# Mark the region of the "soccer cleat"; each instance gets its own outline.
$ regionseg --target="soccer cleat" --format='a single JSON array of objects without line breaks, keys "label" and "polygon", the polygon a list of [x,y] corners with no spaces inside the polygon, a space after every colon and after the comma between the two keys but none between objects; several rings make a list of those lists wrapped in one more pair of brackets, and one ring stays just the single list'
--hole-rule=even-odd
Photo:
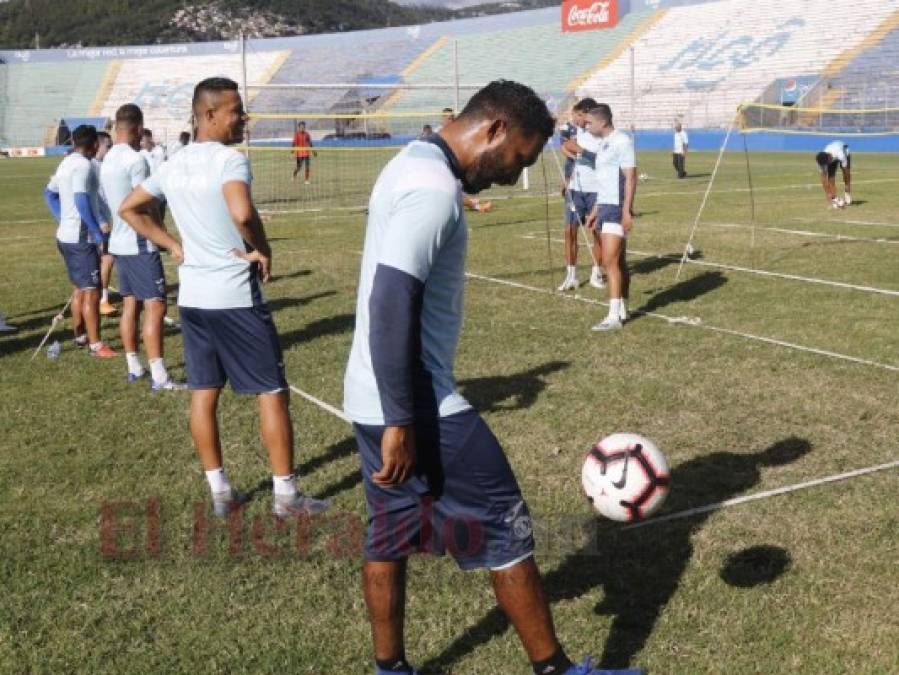
[{"label": "soccer cleat", "polygon": [[557,289],[558,292],[565,292],[571,290],[577,290],[580,285],[578,281],[575,277],[567,277],[563,282]]},{"label": "soccer cleat", "polygon": [[590,286],[594,288],[601,289],[605,288],[605,284],[601,274],[591,274],[589,282]]},{"label": "soccer cleat", "polygon": [[272,511],[273,515],[280,518],[314,515],[324,512],[331,506],[329,500],[321,500],[306,496],[299,492],[295,494],[287,496],[273,494]]},{"label": "soccer cleat", "polygon": [[843,200],[845,206],[848,206],[852,204],[852,201],[851,196],[847,191],[844,195]]},{"label": "soccer cleat", "polygon": [[591,330],[598,332],[610,331],[620,329],[622,328],[622,321],[617,317],[612,317],[608,316],[602,321],[592,326]]},{"label": "soccer cleat", "polygon": [[641,669],[600,669],[592,667],[592,659],[588,655],[581,664],[572,665],[563,675],[645,675],[645,671]]},{"label": "soccer cleat", "polygon": [[143,379],[147,374],[147,370],[141,370],[140,374],[137,374],[130,372],[127,373],[127,383],[134,383],[139,381]]},{"label": "soccer cleat", "polygon": [[213,507],[214,514],[220,518],[227,518],[230,513],[249,501],[249,494],[232,489],[230,490],[216,493],[212,493]]},{"label": "soccer cleat", "polygon": [[90,353],[92,357],[105,359],[117,357],[118,354],[114,350],[104,343],[101,342],[99,347],[96,349],[91,349]]},{"label": "soccer cleat", "polygon": [[101,302],[100,305],[100,313],[105,316],[114,315],[118,312],[117,306],[107,302]]},{"label": "soccer cleat", "polygon": [[87,335],[82,335],[73,339],[73,343],[76,348],[85,348],[89,346],[89,341]]},{"label": "soccer cleat", "polygon": [[311,181],[309,180],[305,180],[305,185],[310,185]]},{"label": "soccer cleat", "polygon": [[154,379],[151,383],[151,391],[182,391],[187,389],[187,385],[184,383],[175,381],[170,377],[164,382],[156,382]]}]

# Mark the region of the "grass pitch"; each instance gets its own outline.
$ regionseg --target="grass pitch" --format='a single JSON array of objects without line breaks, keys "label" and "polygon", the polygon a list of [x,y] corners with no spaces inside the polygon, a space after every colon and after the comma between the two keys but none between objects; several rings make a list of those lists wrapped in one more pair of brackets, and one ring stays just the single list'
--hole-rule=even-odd
[{"label": "grass pitch", "polygon": [[[751,154],[754,219],[743,154],[727,154],[693,242],[700,254],[674,278],[716,156],[691,153],[688,180],[675,181],[668,154],[643,153],[631,250],[632,308],[645,311],[615,335],[593,335],[588,327],[604,315],[603,295],[585,286],[574,299],[551,292],[561,279],[561,200],[545,198],[541,164],[531,172],[531,192],[500,192],[493,214],[472,214],[465,321],[457,364],[460,386],[503,442],[537,522],[539,560],[562,640],[572,658],[591,652],[607,666],[639,665],[651,673],[892,673],[899,662],[897,469],[632,530],[592,517],[579,489],[580,464],[591,442],[616,430],[635,430],[658,441],[673,468],[673,488],[663,515],[899,459],[899,167],[894,156],[854,156],[855,206],[828,211],[810,156]],[[72,349],[68,327],[55,332],[64,349],[58,361],[30,355],[70,292],[40,195],[53,160],[0,162],[4,264],[0,272],[0,307],[21,330],[1,337],[0,458],[0,672],[228,672],[370,673],[368,629],[358,579],[363,501],[354,441],[346,422],[296,396],[293,405],[303,489],[334,500],[331,515],[307,526],[274,527],[268,516],[268,468],[252,399],[225,394],[220,412],[226,465],[238,487],[258,490],[242,520],[218,529],[208,519],[206,486],[187,431],[187,394],[158,395],[125,382],[123,358],[101,364]],[[253,158],[260,200],[325,211],[275,215],[268,226],[277,278],[266,290],[282,337],[290,383],[338,407],[351,335],[367,182],[377,169],[339,168],[322,153],[309,194],[274,157]],[[407,620],[408,657],[429,673],[510,674],[530,672],[515,635],[495,608],[484,573],[462,574],[450,560],[417,558],[411,564]],[[167,360],[182,375],[181,338],[173,331],[166,338]],[[556,194],[556,170],[550,156],[544,161],[550,190]],[[104,319],[104,335],[118,348],[115,320]],[[589,254],[582,248],[582,279],[588,275]]]}]

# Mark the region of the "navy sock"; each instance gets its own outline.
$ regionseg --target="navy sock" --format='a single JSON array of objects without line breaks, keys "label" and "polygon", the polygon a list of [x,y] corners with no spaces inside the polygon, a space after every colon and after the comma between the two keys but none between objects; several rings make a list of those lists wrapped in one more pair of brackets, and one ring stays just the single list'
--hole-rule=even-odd
[{"label": "navy sock", "polygon": [[532,663],[533,669],[535,675],[560,675],[566,672],[572,667],[572,663],[565,654],[561,646],[549,659]]},{"label": "navy sock", "polygon": [[380,660],[376,659],[376,664],[379,669],[391,672],[400,673],[412,673],[413,669],[409,663],[408,665],[404,655],[399,658],[388,660]]}]

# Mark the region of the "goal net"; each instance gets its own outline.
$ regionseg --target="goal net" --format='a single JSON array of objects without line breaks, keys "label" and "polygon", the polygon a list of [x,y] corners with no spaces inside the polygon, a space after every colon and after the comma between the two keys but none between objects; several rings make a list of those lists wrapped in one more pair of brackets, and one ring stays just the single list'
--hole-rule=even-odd
[{"label": "goal net", "polygon": [[899,108],[894,107],[872,108],[856,108],[799,107],[782,105],[752,103],[741,106],[739,113],[740,129],[745,132],[771,132],[820,135],[855,135],[866,136],[899,134]]}]

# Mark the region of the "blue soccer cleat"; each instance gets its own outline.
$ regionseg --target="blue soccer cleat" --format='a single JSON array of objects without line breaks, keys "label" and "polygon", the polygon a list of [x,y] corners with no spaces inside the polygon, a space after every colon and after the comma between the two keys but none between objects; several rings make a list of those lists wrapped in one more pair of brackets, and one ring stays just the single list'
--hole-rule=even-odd
[{"label": "blue soccer cleat", "polygon": [[574,665],[565,672],[564,675],[646,675],[642,669],[617,669],[613,670],[605,669],[597,669],[592,666],[592,658],[588,656],[584,659],[583,663]]}]

